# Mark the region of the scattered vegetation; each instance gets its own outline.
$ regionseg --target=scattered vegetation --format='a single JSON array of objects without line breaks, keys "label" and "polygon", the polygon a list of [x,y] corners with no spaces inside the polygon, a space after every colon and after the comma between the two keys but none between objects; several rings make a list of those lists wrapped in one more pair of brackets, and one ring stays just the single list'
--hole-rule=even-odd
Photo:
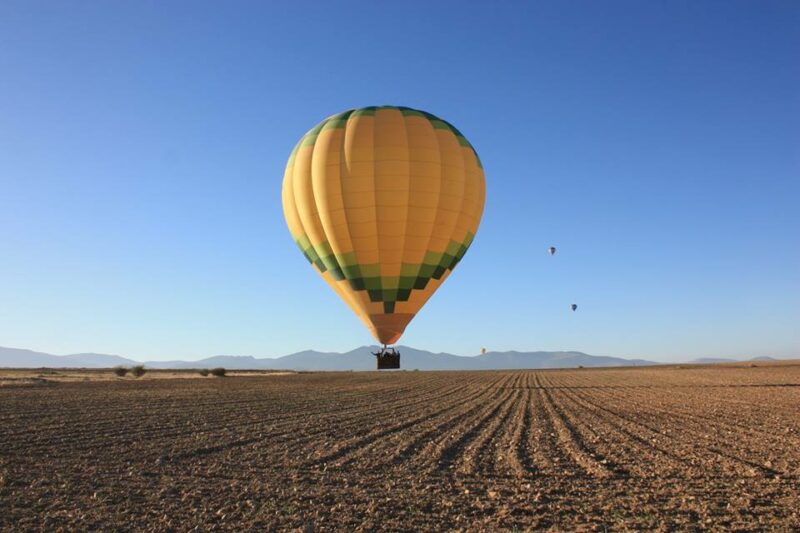
[{"label": "scattered vegetation", "polygon": [[146,372],[146,371],[143,365],[136,365],[131,368],[131,374],[135,377],[137,378],[143,376]]},{"label": "scattered vegetation", "polygon": [[224,377],[226,374],[226,369],[221,367],[217,367],[219,368],[215,368],[210,371],[211,375],[218,377]]},{"label": "scattered vegetation", "polygon": [[199,374],[204,377],[209,375],[210,371],[207,369],[204,368],[199,370]]},{"label": "scattered vegetation", "polygon": [[113,369],[114,374],[119,377],[123,377],[127,374],[128,370],[127,368],[121,367],[117,367]]}]

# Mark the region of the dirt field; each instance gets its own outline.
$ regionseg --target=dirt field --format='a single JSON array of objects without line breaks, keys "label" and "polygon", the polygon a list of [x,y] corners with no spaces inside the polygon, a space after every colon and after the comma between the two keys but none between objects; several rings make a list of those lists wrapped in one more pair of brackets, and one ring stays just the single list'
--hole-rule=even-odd
[{"label": "dirt field", "polygon": [[0,530],[210,530],[450,530],[546,529],[559,530],[797,530],[800,526],[800,365],[738,367],[447,373],[431,372],[302,374],[204,379],[158,379],[32,383],[0,388]]},{"label": "dirt field", "polygon": [[[129,373],[122,377],[115,375],[112,369],[51,369],[47,368],[31,369],[16,369],[0,368],[0,387],[9,387],[39,385],[48,385],[64,382],[111,381],[149,380],[154,379],[214,379],[214,376],[204,376],[199,373],[199,369],[176,370],[166,369],[146,369],[146,373],[138,378]],[[270,376],[292,374],[293,372],[270,370],[228,370],[226,375],[230,377],[243,376]]]}]

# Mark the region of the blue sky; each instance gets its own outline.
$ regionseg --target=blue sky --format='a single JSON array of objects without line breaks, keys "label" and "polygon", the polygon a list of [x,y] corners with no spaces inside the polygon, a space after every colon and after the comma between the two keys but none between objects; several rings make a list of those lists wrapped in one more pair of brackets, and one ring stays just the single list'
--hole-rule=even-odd
[{"label": "blue sky", "polygon": [[[424,349],[470,355],[481,350],[569,350],[670,361],[702,356],[800,355],[800,5],[796,2],[235,2],[4,2],[0,11],[0,345],[63,353],[94,351],[147,359],[198,358],[215,354],[280,355],[309,348],[341,352],[373,341],[364,327],[306,263],[287,233],[280,204],[281,177],[289,152],[301,135],[324,117],[354,107],[387,104],[421,108],[449,120],[467,136],[480,154],[487,176],[487,203],[481,228],[463,262],[407,329],[401,343]],[[551,243],[560,249],[553,259],[545,253]]]}]

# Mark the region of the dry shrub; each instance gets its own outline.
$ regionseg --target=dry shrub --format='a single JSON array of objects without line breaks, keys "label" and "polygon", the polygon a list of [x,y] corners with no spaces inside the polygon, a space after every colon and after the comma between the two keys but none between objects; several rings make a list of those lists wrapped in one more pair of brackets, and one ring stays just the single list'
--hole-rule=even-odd
[{"label": "dry shrub", "polygon": [[127,374],[128,370],[127,368],[121,367],[117,367],[113,369],[114,374],[119,377],[123,377]]},{"label": "dry shrub", "polygon": [[223,377],[227,374],[225,368],[219,367],[215,368],[210,371],[211,375],[218,377]]},{"label": "dry shrub", "polygon": [[132,375],[137,378],[143,376],[146,372],[146,371],[143,365],[137,365],[133,367],[132,366],[131,371]]}]

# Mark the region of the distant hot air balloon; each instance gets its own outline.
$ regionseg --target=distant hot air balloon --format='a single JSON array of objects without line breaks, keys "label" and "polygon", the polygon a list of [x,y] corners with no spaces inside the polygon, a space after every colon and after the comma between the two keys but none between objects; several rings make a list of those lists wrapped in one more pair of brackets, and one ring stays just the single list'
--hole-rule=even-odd
[{"label": "distant hot air balloon", "polygon": [[571,309],[573,312],[576,311],[577,307],[578,307],[577,304],[571,304]]},{"label": "distant hot air balloon", "polygon": [[285,217],[292,236],[306,258],[363,322],[382,345],[396,343],[415,315],[448,276],[468,249],[478,228],[484,205],[485,189],[483,168],[474,148],[455,127],[429,113],[408,108],[384,106],[351,110],[327,118],[303,136],[290,155],[285,171],[282,196]]},{"label": "distant hot air balloon", "polygon": [[481,348],[481,353],[482,355],[486,353],[487,351],[488,350],[484,347],[485,348]]},{"label": "distant hot air balloon", "polygon": [[555,255],[557,250],[554,246],[550,246],[548,249],[548,252],[550,256],[551,256]]}]

